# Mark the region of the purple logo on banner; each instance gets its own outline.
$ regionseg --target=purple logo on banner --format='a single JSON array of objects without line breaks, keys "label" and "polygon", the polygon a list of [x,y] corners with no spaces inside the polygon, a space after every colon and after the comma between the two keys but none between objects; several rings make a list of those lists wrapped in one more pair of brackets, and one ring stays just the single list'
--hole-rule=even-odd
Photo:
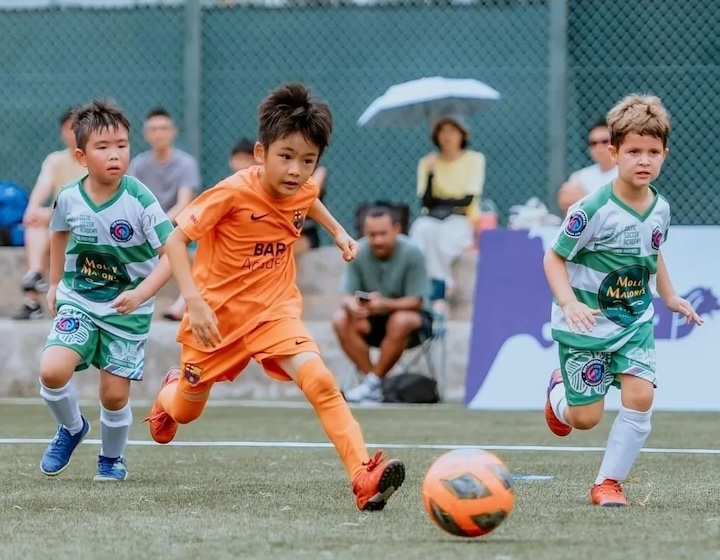
[{"label": "purple logo on banner", "polygon": [[[482,250],[476,277],[474,308],[469,361],[465,385],[465,405],[472,400],[485,381],[502,347],[509,338],[524,334],[534,337],[543,348],[550,348],[555,342],[543,337],[543,326],[550,321],[552,295],[545,277],[542,264],[544,252],[542,240],[538,237],[530,238],[526,230],[498,230],[483,231]],[[655,298],[655,326],[654,331],[656,339],[679,339],[688,336],[695,324],[688,325],[683,317],[668,310],[659,298]],[[683,295],[695,308],[701,316],[720,309],[718,298],[709,288],[697,287]],[[550,372],[538,372],[538,375],[549,375]]]},{"label": "purple logo on banner", "polygon": [[466,379],[465,404],[469,403],[483,384],[503,344],[511,337],[522,334],[532,335],[545,349],[552,346],[554,341],[545,339],[542,335],[543,325],[549,321],[552,297],[550,289],[545,279],[542,262],[544,253],[542,240],[538,238],[529,239],[527,230],[497,230],[483,231],[481,255],[476,277],[474,308],[469,361]]}]

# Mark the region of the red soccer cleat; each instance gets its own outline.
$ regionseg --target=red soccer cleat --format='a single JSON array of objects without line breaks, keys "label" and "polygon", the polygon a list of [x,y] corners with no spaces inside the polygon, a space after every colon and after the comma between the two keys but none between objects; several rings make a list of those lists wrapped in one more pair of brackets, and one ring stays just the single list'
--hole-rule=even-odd
[{"label": "red soccer cleat", "polygon": [[572,427],[567,425],[559,420],[553,410],[550,401],[550,394],[553,388],[563,381],[561,371],[557,368],[551,375],[550,382],[547,391],[547,398],[545,408],[545,417],[547,425],[552,432],[558,436],[564,437],[570,434],[572,430]]},{"label": "red soccer cleat", "polygon": [[628,500],[624,496],[622,487],[620,483],[611,479],[606,479],[600,484],[593,485],[590,492],[591,498],[591,502],[596,505],[603,507],[625,507],[629,505]]},{"label": "red soccer cleat", "polygon": [[[156,398],[151,409],[150,414],[143,422],[149,422],[149,428],[150,434],[153,440],[160,444],[167,444],[173,440],[177,432],[178,424],[174,419],[161,408]],[[170,383],[174,383],[178,381],[181,371],[177,368],[171,368],[166,374],[162,381],[161,390]]]},{"label": "red soccer cleat", "polygon": [[356,497],[356,503],[359,510],[379,511],[383,509],[387,501],[403,483],[405,478],[405,465],[398,459],[385,459],[382,455],[382,451],[378,450],[368,462],[363,464],[367,469],[356,477],[351,486]]}]

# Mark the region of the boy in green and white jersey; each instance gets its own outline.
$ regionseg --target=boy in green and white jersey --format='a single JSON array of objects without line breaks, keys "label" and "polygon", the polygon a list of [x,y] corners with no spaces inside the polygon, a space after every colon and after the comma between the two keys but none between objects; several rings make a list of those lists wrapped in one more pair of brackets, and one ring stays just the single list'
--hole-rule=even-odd
[{"label": "boy in green and white jersey", "polygon": [[153,194],[140,182],[125,174],[129,159],[129,122],[120,110],[105,102],[95,101],[75,113],[73,127],[77,142],[76,158],[88,171],[84,177],[63,187],[57,197],[51,219],[51,272],[48,305],[55,318],[41,359],[40,372],[40,391],[59,426],[55,437],[46,450],[41,461],[41,472],[54,477],[67,467],[74,450],[90,430],[90,425],[80,412],[76,390],[71,380],[73,373],[93,365],[100,369],[101,447],[95,481],[125,480],[127,473],[123,453],[133,419],[129,403],[130,381],[142,379],[145,347],[154,305],[154,296],[171,275],[163,247],[173,228]]},{"label": "boy in green and white jersey", "polygon": [[561,368],[552,373],[544,417],[555,435],[567,436],[573,428],[590,429],[600,423],[604,410],[604,397],[611,385],[621,387],[622,405],[609,434],[606,451],[595,483],[591,489],[591,502],[601,506],[627,506],[621,483],[626,479],[650,432],[652,403],[655,385],[655,348],[653,332],[653,294],[656,290],[667,307],[699,325],[703,322],[689,303],[676,295],[659,249],[667,237],[671,217],[669,204],[650,183],[658,176],[668,151],[669,117],[660,100],[653,96],[630,95],[622,100],[608,113],[607,120],[611,137],[610,154],[618,167],[618,176],[610,183],[572,206],[552,247],[546,252],[544,264],[547,278],[555,297],[552,309],[552,335],[558,343]]}]

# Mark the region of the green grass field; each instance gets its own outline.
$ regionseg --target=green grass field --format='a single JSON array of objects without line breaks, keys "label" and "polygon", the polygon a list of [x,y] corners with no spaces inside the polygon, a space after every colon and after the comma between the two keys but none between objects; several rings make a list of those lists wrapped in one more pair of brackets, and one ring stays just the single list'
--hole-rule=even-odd
[{"label": "green grass field", "polygon": [[[66,472],[53,479],[43,476],[37,467],[44,445],[39,443],[9,444],[6,439],[50,438],[54,429],[48,411],[40,404],[20,405],[4,403],[0,405],[0,547],[0,559],[96,559],[104,557],[143,559],[345,559],[356,558],[571,559],[720,558],[720,486],[718,482],[718,454],[646,452],[639,459],[626,492],[634,507],[623,509],[601,509],[589,505],[588,492],[602,457],[599,451],[505,449],[496,451],[516,473],[556,476],[552,481],[517,481],[515,509],[505,523],[487,538],[465,539],[449,536],[431,523],[421,506],[420,487],[423,474],[442,449],[428,449],[431,445],[516,446],[603,446],[613,413],[596,430],[560,439],[547,432],[541,413],[495,413],[468,411],[454,405],[428,408],[362,409],[355,411],[369,442],[399,445],[386,451],[405,460],[409,474],[405,484],[382,513],[357,512],[343,469],[331,447],[296,448],[291,443],[327,442],[312,411],[306,408],[210,407],[199,421],[180,429],[177,442],[203,442],[198,447],[131,445],[126,454],[131,478],[123,484],[92,483],[98,444],[82,444]],[[648,448],[716,449],[720,414],[656,413]],[[148,408],[137,407],[131,440],[148,441],[147,427],[139,423]],[[98,409],[84,408],[93,426],[90,440],[99,437]],[[264,447],[215,445],[211,442],[266,442]]]}]

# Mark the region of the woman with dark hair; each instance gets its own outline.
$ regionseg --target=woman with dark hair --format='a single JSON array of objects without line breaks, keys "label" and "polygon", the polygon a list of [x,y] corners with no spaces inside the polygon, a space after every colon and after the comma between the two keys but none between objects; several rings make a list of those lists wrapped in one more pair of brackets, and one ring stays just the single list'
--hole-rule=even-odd
[{"label": "woman with dark hair", "polygon": [[441,302],[454,294],[454,282],[451,272],[452,265],[465,249],[473,245],[473,225],[479,214],[479,202],[485,180],[485,158],[482,153],[468,149],[469,129],[460,116],[446,116],[438,119],[434,124],[431,136],[433,142],[439,151],[430,153],[419,161],[417,172],[417,192],[422,201],[422,214],[413,223],[410,229],[410,236],[422,249],[426,258],[428,275],[431,283],[431,300]]}]

